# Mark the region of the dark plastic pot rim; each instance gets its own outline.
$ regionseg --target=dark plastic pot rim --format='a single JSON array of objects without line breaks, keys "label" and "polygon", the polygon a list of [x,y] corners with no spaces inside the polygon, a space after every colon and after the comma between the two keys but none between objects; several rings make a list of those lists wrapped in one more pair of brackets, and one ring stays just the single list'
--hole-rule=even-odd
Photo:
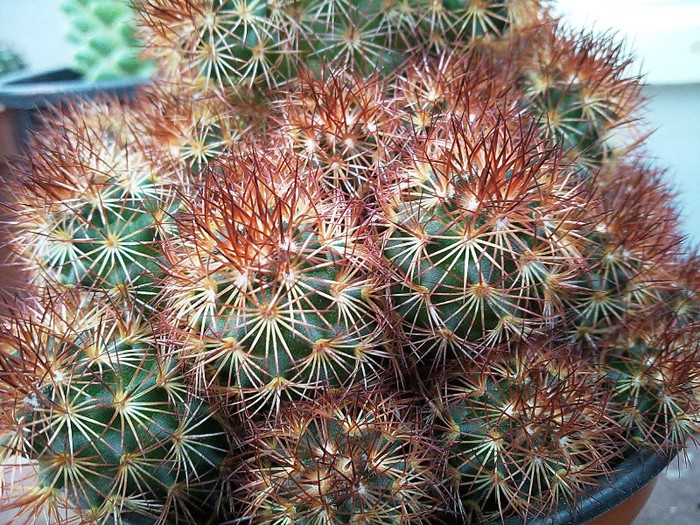
[{"label": "dark plastic pot rim", "polygon": [[561,509],[545,518],[529,517],[526,521],[519,517],[509,518],[503,521],[503,525],[553,525],[580,525],[596,518],[611,510],[641,489],[651,481],[666,468],[676,453],[649,449],[639,449],[615,468],[611,474],[601,481],[601,485],[575,504]]},{"label": "dark plastic pot rim", "polygon": [[0,106],[11,109],[26,110],[57,103],[68,98],[74,98],[91,96],[97,93],[112,93],[118,96],[123,95],[130,95],[135,89],[148,83],[151,79],[139,77],[133,77],[95,82],[88,82],[79,74],[69,68],[60,68],[39,72],[21,72],[5,76],[0,81]]}]

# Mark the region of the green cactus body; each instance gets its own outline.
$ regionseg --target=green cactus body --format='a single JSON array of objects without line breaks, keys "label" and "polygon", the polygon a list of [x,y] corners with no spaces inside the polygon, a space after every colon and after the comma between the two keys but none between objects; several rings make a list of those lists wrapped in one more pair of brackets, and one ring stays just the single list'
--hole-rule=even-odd
[{"label": "green cactus body", "polygon": [[172,29],[162,28],[156,36],[156,40],[164,40],[163,47],[174,48],[180,57],[174,60],[183,65],[194,79],[201,79],[216,89],[234,90],[259,84],[275,86],[294,78],[301,68],[319,72],[331,65],[344,66],[361,73],[371,73],[377,70],[388,72],[402,62],[415,48],[440,50],[450,45],[468,45],[479,39],[501,37],[513,27],[527,26],[536,18],[537,2],[528,1],[516,2],[477,0],[466,2],[445,2],[398,0],[364,0],[360,2],[321,0],[288,1],[284,0],[228,0],[215,6],[199,1],[190,6],[191,16],[185,17],[174,6],[160,6],[156,1],[147,13],[155,20],[178,21]]},{"label": "green cactus body", "polygon": [[310,167],[320,173],[322,184],[332,191],[340,191],[348,197],[371,198],[377,185],[377,174],[383,172],[396,156],[396,147],[392,144],[398,133],[399,122],[392,106],[387,99],[387,86],[382,82],[373,78],[365,79],[353,73],[341,70],[328,73],[321,78],[305,75],[295,85],[293,95],[277,103],[281,108],[280,125],[298,155],[308,160]]},{"label": "green cactus body", "polygon": [[[587,271],[582,274],[574,292],[565,299],[574,328],[571,341],[584,343],[594,348],[604,347],[622,324],[666,303],[672,304],[671,296],[684,287],[675,285],[671,276],[679,273],[676,258],[668,256],[676,251],[681,242],[680,234],[676,230],[676,212],[671,204],[671,198],[657,171],[636,163],[618,167],[616,179],[602,184],[600,188],[599,216],[605,218],[595,222],[586,242]],[[648,197],[640,202],[640,194]]]},{"label": "green cactus body", "polygon": [[153,103],[143,106],[135,124],[134,134],[143,137],[149,137],[149,154],[155,159],[159,173],[168,174],[164,178],[177,179],[177,192],[187,195],[202,181],[202,173],[209,162],[234,150],[240,144],[245,133],[264,127],[265,119],[258,114],[254,105],[244,108],[242,100],[235,109],[228,101],[212,97],[198,97],[187,91],[183,92],[174,85],[165,83],[149,86],[148,95]]},{"label": "green cactus body", "polygon": [[539,94],[533,99],[532,104],[544,117],[548,126],[547,131],[562,141],[564,149],[572,150],[576,154],[584,154],[587,161],[594,165],[599,165],[605,157],[605,127],[607,123],[613,116],[600,115],[595,113],[591,114],[587,109],[583,94],[579,88],[569,86],[549,88],[546,92]]},{"label": "green cactus body", "polygon": [[[229,150],[240,139],[243,126],[238,118],[230,114],[228,108],[218,105],[214,102],[208,104],[197,101],[182,117],[180,121],[169,129],[179,132],[171,143],[173,156],[178,161],[187,163],[196,178],[209,161]],[[172,117],[173,113],[168,113],[166,117]]]},{"label": "green cactus body", "polygon": [[377,69],[385,69],[398,64],[401,59],[401,51],[406,45],[406,41],[401,39],[398,29],[406,22],[390,4],[374,0],[355,2],[320,2],[315,5],[311,3],[301,23],[303,29],[300,33],[299,51],[304,59],[297,64],[317,71],[331,64],[350,66],[354,71],[370,73]]},{"label": "green cactus body", "polygon": [[668,296],[670,286],[667,276],[656,267],[650,259],[646,259],[643,251],[610,242],[610,235],[596,235],[600,247],[589,254],[589,270],[578,281],[574,292],[564,300],[570,308],[568,316],[573,323],[571,340],[576,344],[584,344],[592,348],[601,348],[608,344],[610,337],[614,336],[621,323],[646,313],[664,302]]},{"label": "green cactus body", "polygon": [[[396,231],[388,238],[384,255],[395,264],[400,274],[410,278],[411,285],[400,284],[393,287],[392,294],[397,304],[397,312],[408,325],[422,328],[430,334],[434,325],[437,337],[441,328],[446,337],[454,336],[460,340],[478,340],[499,327],[499,321],[503,320],[503,328],[512,327],[516,332],[519,324],[518,308],[514,301],[509,299],[508,287],[513,283],[503,282],[504,271],[514,270],[514,260],[527,250],[527,239],[519,239],[508,268],[501,270],[490,262],[499,258],[500,252],[499,248],[490,249],[497,234],[492,237],[487,233],[480,246],[478,241],[473,242],[475,253],[467,247],[462,247],[464,237],[469,235],[469,230],[461,232],[452,228],[453,220],[448,210],[439,209],[434,212],[420,213],[420,217],[411,217],[410,206],[399,210],[397,222],[410,227],[410,232]],[[422,235],[431,236],[420,253],[409,244],[418,244]],[[456,298],[464,296],[465,288],[468,293],[466,302],[459,302]],[[477,227],[487,223],[483,220]]]},{"label": "green cactus body", "polygon": [[680,271],[678,277],[664,296],[664,302],[670,305],[673,314],[677,319],[679,326],[688,326],[697,325],[700,321],[700,287],[697,281],[698,269],[698,264],[700,261],[697,257],[693,257],[683,263],[679,269]]},{"label": "green cactus body", "polygon": [[250,443],[254,446],[243,468],[241,500],[249,507],[247,513],[255,524],[291,523],[309,525],[319,523],[334,524],[409,524],[426,522],[434,504],[433,486],[440,472],[430,469],[438,464],[438,456],[430,442],[415,426],[407,409],[391,400],[374,401],[367,395],[347,395],[336,400],[327,395],[312,402],[296,404],[283,412],[279,424],[262,430]]},{"label": "green cactus body", "polygon": [[593,478],[606,472],[607,463],[621,451],[604,444],[608,440],[599,433],[616,432],[615,424],[605,416],[606,405],[603,398],[592,393],[602,391],[595,378],[592,365],[587,369],[579,362],[573,370],[567,359],[548,356],[537,347],[524,349],[512,357],[493,358],[483,364],[468,364],[463,372],[449,376],[441,385],[442,416],[444,423],[443,438],[450,449],[450,462],[463,505],[481,519],[512,513],[531,516],[546,515],[563,501],[571,501],[584,492]]},{"label": "green cactus body", "polygon": [[[161,272],[162,260],[158,244],[167,233],[171,215],[178,203],[172,196],[172,184],[167,176],[162,176],[150,161],[142,147],[134,147],[138,142],[128,124],[135,116],[129,109],[112,106],[103,106],[98,103],[85,103],[83,114],[75,119],[69,113],[59,114],[55,125],[62,133],[38,139],[45,146],[46,156],[33,159],[29,180],[21,179],[16,182],[22,221],[17,225],[20,255],[48,281],[69,287],[80,286],[107,291],[116,295],[134,295],[142,305],[149,303],[156,292],[156,282]],[[115,109],[115,115],[108,116],[104,107]]]},{"label": "green cactus body", "polygon": [[516,2],[498,0],[494,1],[472,0],[467,1],[453,0],[445,0],[437,1],[423,0],[420,4],[424,13],[423,28],[427,35],[427,40],[440,49],[462,41],[472,41],[479,38],[501,36],[507,33],[512,21],[511,15]]},{"label": "green cactus body", "polygon": [[[49,217],[49,232],[46,237],[51,245],[46,247],[46,252],[39,255],[46,270],[53,272],[60,283],[69,286],[79,285],[110,290],[131,287],[140,293],[151,295],[155,292],[151,278],[158,269],[158,252],[154,245],[158,229],[157,218],[157,206],[144,205],[145,194],[148,190],[148,185],[142,186],[133,197],[124,195],[116,183],[100,195],[101,205],[94,206],[87,202],[78,205],[78,213],[59,214]],[[114,202],[117,207],[101,207],[104,202]]]},{"label": "green cactus body", "polygon": [[636,111],[639,100],[638,86],[633,78],[624,76],[629,62],[620,56],[620,48],[606,38],[594,40],[588,35],[572,37],[555,28],[551,34],[544,30],[540,40],[533,41],[532,53],[537,56],[531,65],[524,65],[521,80],[525,93],[524,102],[542,117],[542,130],[545,135],[556,138],[584,168],[585,175],[634,146],[634,140],[625,142],[619,130],[629,126],[637,118]]},{"label": "green cactus body", "polygon": [[641,263],[633,257],[632,252],[617,246],[601,243],[600,250],[593,253],[590,258],[592,262],[591,271],[581,278],[580,284],[570,303],[572,307],[571,316],[575,326],[573,337],[573,341],[583,341],[594,346],[609,335],[611,329],[635,309],[630,301],[626,301],[626,292],[634,286],[634,280],[641,268]]},{"label": "green cactus body", "polygon": [[[483,122],[457,132],[454,138],[442,138],[414,153],[393,199],[389,199],[386,213],[389,223],[384,236],[384,258],[395,272],[392,297],[409,342],[417,353],[432,361],[438,356],[462,351],[470,343],[497,344],[545,326],[558,316],[560,285],[575,275],[576,247],[581,234],[575,217],[583,205],[564,196],[570,180],[565,166],[540,164],[527,145],[527,138],[509,145],[508,131],[496,123],[493,128],[478,130]],[[504,140],[499,142],[498,151],[491,151],[483,135],[502,134]],[[540,200],[544,194],[552,201]]]},{"label": "green cactus body", "polygon": [[275,410],[281,399],[310,396],[314,390],[368,380],[376,374],[385,352],[379,346],[382,336],[380,281],[368,272],[352,221],[352,215],[334,205],[330,214],[322,212],[324,200],[307,187],[313,182],[290,179],[286,160],[262,159],[251,161],[234,158],[220,176],[212,172],[201,203],[191,202],[190,217],[181,224],[185,242],[177,250],[167,288],[171,325],[186,330],[184,338],[192,347],[187,349],[200,383],[224,394],[233,405],[253,411]]},{"label": "green cactus body", "polygon": [[[19,396],[14,415],[16,439],[3,453],[20,454],[38,463],[38,483],[34,490],[36,494],[55,494],[54,498],[65,497],[84,519],[97,523],[120,523],[119,514],[128,511],[166,516],[171,512],[200,513],[194,506],[211,499],[228,446],[223,429],[204,402],[189,396],[181,379],[168,361],[160,360],[150,328],[139,320],[120,320],[106,310],[92,310],[90,305],[80,303],[72,319],[60,319],[57,313],[51,313],[34,326],[15,326],[8,337],[14,337],[4,349],[3,360],[21,363],[24,381],[14,396]],[[68,321],[67,331],[61,332],[61,323]],[[53,506],[49,503],[43,511],[50,513]],[[56,321],[47,326],[44,321]]]},{"label": "green cactus body", "polygon": [[618,345],[605,360],[603,365],[609,378],[613,383],[613,399],[619,408],[613,412],[616,418],[629,433],[629,439],[639,446],[664,447],[681,446],[688,435],[696,432],[700,422],[696,416],[700,400],[692,393],[697,374],[695,367],[695,357],[699,351],[697,342],[691,332],[680,330],[673,326],[656,325],[645,330]]},{"label": "green cactus body", "polygon": [[140,58],[141,46],[134,32],[135,14],[128,0],[63,0],[62,9],[69,19],[71,29],[68,35],[68,40],[77,46],[74,61],[74,68],[90,82],[102,80],[136,76],[145,77],[151,73],[153,66]]}]

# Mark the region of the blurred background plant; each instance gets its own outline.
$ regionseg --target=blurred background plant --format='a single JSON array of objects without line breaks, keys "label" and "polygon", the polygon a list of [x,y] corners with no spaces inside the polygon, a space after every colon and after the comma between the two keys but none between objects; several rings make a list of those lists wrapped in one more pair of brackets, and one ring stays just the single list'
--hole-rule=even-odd
[{"label": "blurred background plant", "polygon": [[0,42],[0,76],[24,69],[26,65],[24,60],[17,50],[7,42]]},{"label": "blurred background plant", "polygon": [[71,66],[89,82],[96,82],[102,80],[126,77],[147,77],[152,73],[153,65],[142,59],[142,44],[136,36],[136,14],[129,0],[63,0],[61,6],[70,23],[70,29],[67,35],[68,41],[76,47]]}]

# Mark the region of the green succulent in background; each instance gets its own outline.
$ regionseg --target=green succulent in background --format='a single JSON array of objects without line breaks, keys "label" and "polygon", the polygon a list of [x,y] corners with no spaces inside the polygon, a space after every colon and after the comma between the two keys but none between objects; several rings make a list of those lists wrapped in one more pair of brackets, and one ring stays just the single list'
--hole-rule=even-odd
[{"label": "green succulent in background", "polygon": [[0,76],[24,69],[26,65],[23,58],[16,50],[13,46],[8,43],[0,41]]},{"label": "green succulent in background", "polygon": [[78,47],[74,57],[74,68],[88,80],[93,82],[101,80],[135,76],[144,77],[152,72],[152,64],[141,59],[141,44],[134,31],[135,13],[128,0],[63,0],[62,10],[68,16],[71,26],[67,39]]}]

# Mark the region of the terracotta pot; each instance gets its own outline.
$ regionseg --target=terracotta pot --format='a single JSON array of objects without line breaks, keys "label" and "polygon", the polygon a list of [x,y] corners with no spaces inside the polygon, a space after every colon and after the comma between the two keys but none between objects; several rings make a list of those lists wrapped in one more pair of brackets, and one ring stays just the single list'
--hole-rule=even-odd
[{"label": "terracotta pot", "polygon": [[589,522],[588,525],[631,525],[644,507],[651,495],[658,478],[655,478],[630,497],[609,511],[597,518]]},{"label": "terracotta pot", "polygon": [[[26,282],[26,278],[14,263],[11,251],[7,245],[8,237],[5,224],[10,217],[6,205],[11,205],[12,197],[6,189],[7,171],[6,159],[17,153],[16,145],[13,134],[11,115],[8,115],[9,111],[1,111],[0,116],[0,296],[10,293],[14,290],[22,287]],[[2,311],[2,304],[0,300],[0,311]]]},{"label": "terracotta pot", "polygon": [[16,110],[9,109],[3,106],[0,106],[0,159],[7,157],[10,157],[18,153],[14,124],[16,121]]}]

